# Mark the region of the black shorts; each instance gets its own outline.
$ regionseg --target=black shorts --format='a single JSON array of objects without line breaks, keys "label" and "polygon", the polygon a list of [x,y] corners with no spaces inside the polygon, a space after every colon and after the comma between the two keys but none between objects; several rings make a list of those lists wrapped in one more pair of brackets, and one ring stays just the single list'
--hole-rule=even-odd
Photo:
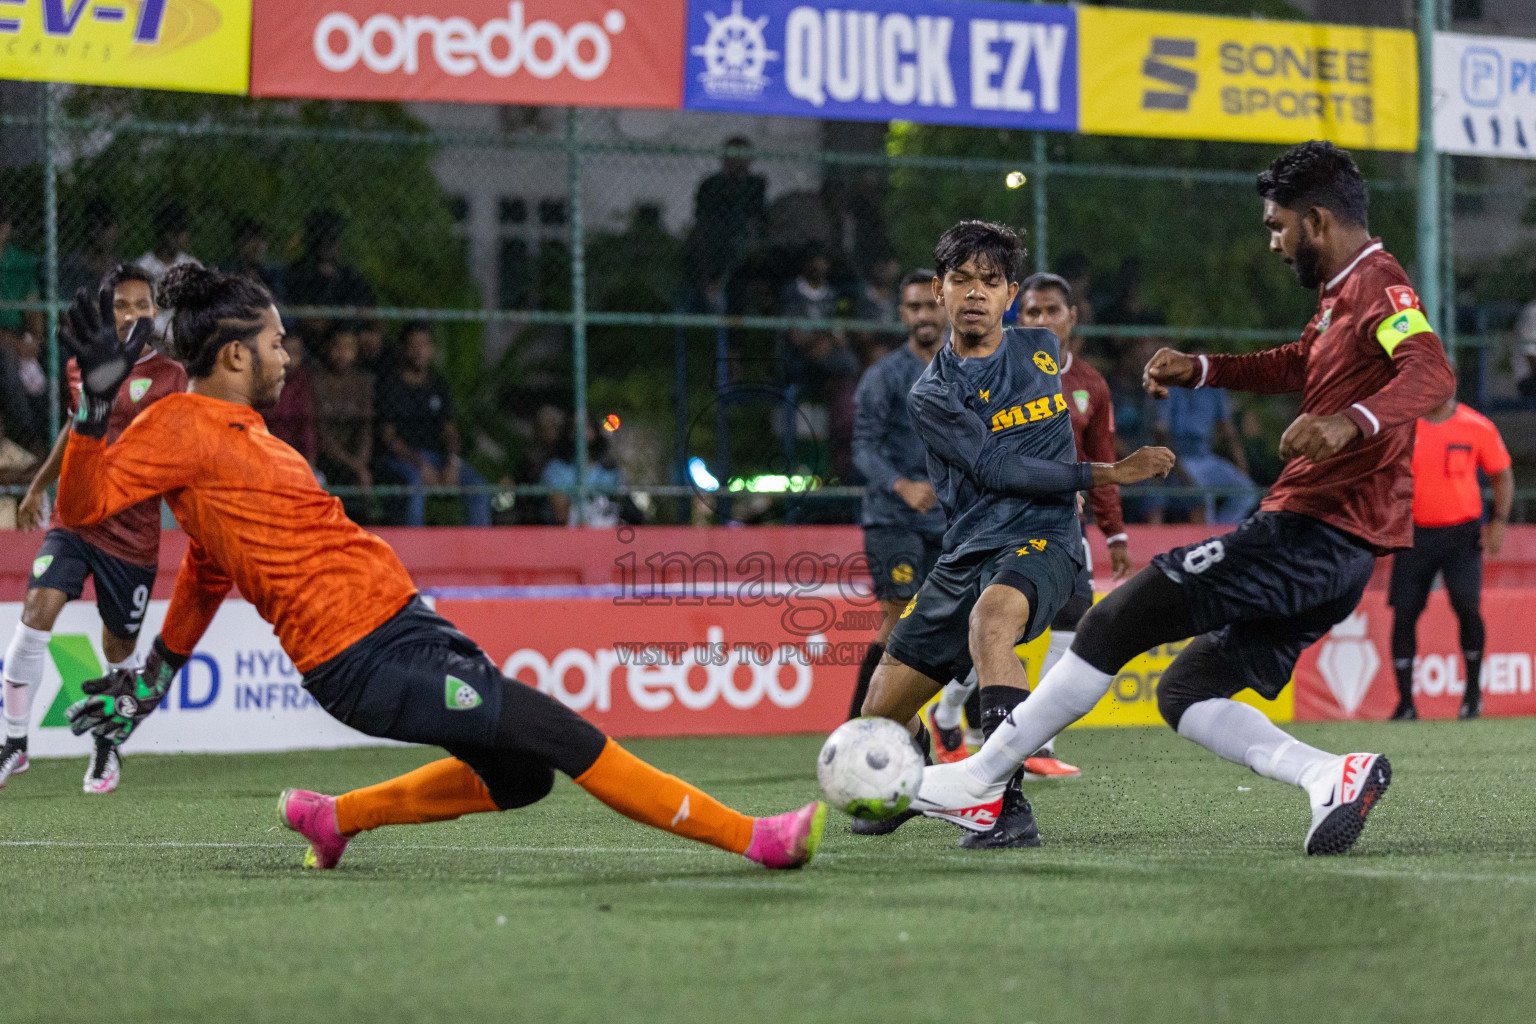
[{"label": "black shorts", "polygon": [[99,613],[107,630],[115,636],[128,641],[136,640],[141,629],[157,572],[157,566],[140,566],[108,554],[67,529],[53,528],[48,531],[34,561],[27,589],[46,588],[62,591],[70,601],[80,599],[87,576],[94,577]]},{"label": "black shorts", "polygon": [[864,548],[874,582],[875,597],[882,601],[907,600],[916,594],[942,552],[943,534],[931,535],[895,526],[872,526],[863,528]]},{"label": "black shorts", "polygon": [[1425,606],[1437,573],[1442,573],[1448,595],[1456,608],[1478,608],[1482,581],[1483,557],[1480,519],[1445,527],[1414,527],[1413,548],[1395,553],[1389,587],[1388,604],[1395,609],[1414,614],[1421,612]]},{"label": "black shorts", "polygon": [[1196,629],[1245,683],[1268,699],[1276,698],[1288,682],[1299,654],[1354,611],[1374,571],[1376,556],[1363,542],[1312,517],[1285,512],[1258,512],[1231,533],[1154,556],[1151,563],[1181,588]]},{"label": "black shorts", "polygon": [[1083,616],[1091,609],[1093,604],[1092,557],[1085,525],[1082,532],[1083,565],[1075,580],[1073,592],[1057,613],[1051,623],[1052,631],[1075,631]]},{"label": "black shorts", "polygon": [[940,559],[900,616],[886,645],[889,655],[937,682],[967,678],[973,665],[969,647],[969,615],[981,594],[1001,572],[1021,576],[1035,587],[1036,594],[1025,634],[1015,642],[1026,642],[1042,634],[1077,588],[1083,557],[1080,546],[1052,541],[1027,541],[1022,548]]},{"label": "black shorts", "polygon": [[439,746],[474,768],[501,809],[522,806],[540,799],[552,786],[554,767],[576,776],[592,765],[607,740],[601,732],[554,699],[518,681],[506,679],[487,655],[470,639],[414,596],[397,614],[342,653],[304,674],[304,685],[329,714],[367,735]]}]

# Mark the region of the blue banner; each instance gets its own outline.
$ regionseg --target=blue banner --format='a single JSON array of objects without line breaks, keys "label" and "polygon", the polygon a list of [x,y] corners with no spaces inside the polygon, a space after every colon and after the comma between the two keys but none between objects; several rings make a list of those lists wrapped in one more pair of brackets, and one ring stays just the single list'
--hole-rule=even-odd
[{"label": "blue banner", "polygon": [[1076,132],[1078,125],[1077,18],[1068,7],[941,0],[854,0],[833,10],[791,0],[689,0],[684,106],[690,109],[850,120],[907,121]]}]

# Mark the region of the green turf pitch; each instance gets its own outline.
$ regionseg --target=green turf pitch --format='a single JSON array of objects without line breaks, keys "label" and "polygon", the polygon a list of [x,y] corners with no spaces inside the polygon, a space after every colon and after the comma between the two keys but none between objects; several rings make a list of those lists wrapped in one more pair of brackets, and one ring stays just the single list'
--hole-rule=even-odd
[{"label": "green turf pitch", "polygon": [[[1060,752],[1086,769],[1084,779],[1031,786],[1046,847],[1000,853],[958,851],[954,827],[919,820],[886,839],[856,839],[834,813],[819,860],[802,873],[776,873],[619,819],[563,780],[549,799],[526,811],[381,831],[356,841],[337,872],[301,872],[299,843],[275,824],[275,794],[289,784],[339,791],[411,768],[434,756],[423,748],[241,756],[127,757],[122,788],[104,799],[79,792],[84,760],[40,761],[0,793],[0,1021],[405,1021],[910,1022],[1391,1022],[1532,1021],[1536,1012],[1536,720],[1297,727],[1303,738],[1337,750],[1386,750],[1395,780],[1353,855],[1321,861],[1301,856],[1308,807],[1298,791],[1259,778],[1158,729],[1072,731]],[[634,742],[636,751],[750,813],[782,810],[814,796],[815,737]]]}]

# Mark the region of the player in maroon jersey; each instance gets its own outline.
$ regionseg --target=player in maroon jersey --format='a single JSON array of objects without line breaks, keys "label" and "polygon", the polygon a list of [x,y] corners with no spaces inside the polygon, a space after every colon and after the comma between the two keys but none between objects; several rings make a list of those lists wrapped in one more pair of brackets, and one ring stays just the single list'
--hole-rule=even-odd
[{"label": "player in maroon jersey", "polygon": [[[56,514],[34,561],[20,623],[6,651],[3,664],[6,737],[0,752],[0,787],[27,768],[27,740],[31,698],[42,681],[51,631],[66,602],[80,598],[86,577],[94,577],[98,608],[103,622],[102,645],[108,672],[131,663],[157,571],[160,530],[159,500],[142,503],[96,525],[75,530],[64,528]],[[107,439],[113,441],[139,413],[167,395],[187,390],[187,376],[181,365],[150,348],[136,363],[112,410]],[[138,319],[157,315],[150,275],[133,264],[120,264],[103,279],[101,289],[110,293],[118,332],[122,338]],[[48,489],[59,476],[70,428],[66,426],[20,504],[18,519],[23,530],[41,526]],[[115,743],[98,736],[84,781],[85,793],[103,794],[115,789],[120,776],[120,760]],[[67,365],[72,413],[78,405],[81,386],[77,366],[72,359]]]},{"label": "player in maroon jersey", "polygon": [[1230,699],[1248,687],[1273,700],[1286,684],[1298,655],[1356,607],[1380,554],[1410,546],[1414,421],[1453,395],[1454,376],[1403,270],[1367,230],[1367,188],[1349,154],[1328,143],[1313,141],[1290,148],[1257,178],[1271,249],[1291,265],[1303,287],[1319,289],[1318,310],[1296,342],[1251,355],[1190,355],[1162,348],[1145,367],[1144,388],[1159,399],[1172,387],[1212,387],[1302,395],[1301,411],[1279,443],[1286,468],[1257,511],[1232,533],[1165,553],[1085,615],[1072,648],[972,759],[927,769],[915,805],[925,810],[983,806],[997,800],[1014,769],[1045,740],[1096,706],[1119,668],[1142,650],[1194,636],[1160,679],[1157,695],[1161,714],[1180,734],[1255,772],[1305,789],[1313,812],[1304,847],[1308,854],[1342,854],[1356,842],[1370,810],[1391,782],[1388,759],[1375,753],[1329,754],[1289,736],[1254,707]]}]

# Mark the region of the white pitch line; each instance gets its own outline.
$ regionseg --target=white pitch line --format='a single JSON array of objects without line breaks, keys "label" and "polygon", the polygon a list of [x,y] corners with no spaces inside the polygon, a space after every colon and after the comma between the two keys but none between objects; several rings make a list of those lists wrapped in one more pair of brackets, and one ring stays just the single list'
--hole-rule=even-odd
[{"label": "white pitch line", "polygon": [[[694,854],[708,851],[686,847],[652,848],[630,847],[456,845],[370,845],[362,847],[372,852],[407,851],[606,854]],[[115,841],[0,840],[0,847],[77,848],[90,849],[140,848],[193,849],[276,849],[303,850],[303,843],[196,842],[164,841],[145,842]]]}]

